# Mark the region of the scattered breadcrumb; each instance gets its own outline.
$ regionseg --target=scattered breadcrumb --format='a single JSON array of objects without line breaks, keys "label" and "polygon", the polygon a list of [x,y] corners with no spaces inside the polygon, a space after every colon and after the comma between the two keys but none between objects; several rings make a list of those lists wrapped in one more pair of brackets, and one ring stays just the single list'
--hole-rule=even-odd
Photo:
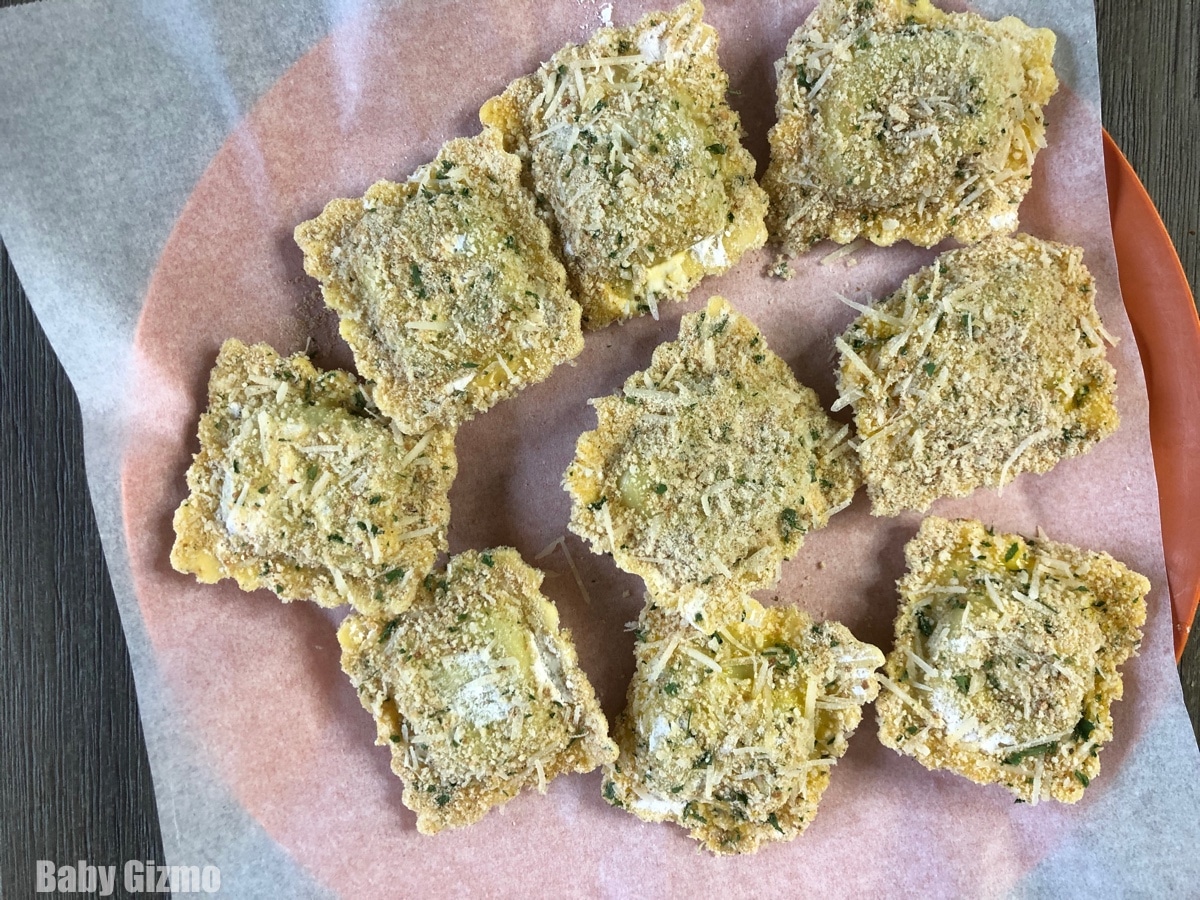
[{"label": "scattered breadcrumb", "polygon": [[297,227],[295,237],[305,254],[305,271],[320,280],[326,303],[340,315],[340,330],[353,352],[361,376],[375,381],[375,402],[408,433],[422,433],[435,425],[456,426],[526,386],[546,379],[556,366],[577,356],[583,347],[579,306],[567,291],[565,271],[551,249],[551,234],[536,212],[533,195],[522,184],[520,159],[504,151],[499,134],[490,128],[478,137],[449,141],[430,164],[418,169],[406,183],[378,182],[359,200],[333,200],[320,216]]},{"label": "scattered breadcrumb", "polygon": [[1095,281],[1082,263],[1082,250],[1021,235],[990,239],[972,247],[948,252],[906,280],[895,293],[870,307],[849,303],[864,311],[836,342],[840,357],[837,408],[851,404],[860,441],[857,448],[875,515],[893,515],[904,509],[925,510],[935,498],[964,496],[979,486],[1002,488],[1021,472],[1048,472],[1061,458],[1080,455],[1116,430],[1120,421],[1115,405],[1115,371],[1105,358],[1104,330],[1094,304]]},{"label": "scattered breadcrumb", "polygon": [[684,827],[708,849],[717,854],[752,853],[764,842],[792,840],[811,823],[833,767],[862,718],[862,706],[875,698],[880,688],[874,674],[885,658],[879,649],[856,640],[845,626],[835,623],[815,624],[805,613],[786,605],[766,609],[747,596],[739,604],[695,627],[680,622],[671,603],[659,607],[653,598],[640,617],[635,631],[637,668],[629,690],[627,707],[615,726],[621,757],[605,768],[604,795],[609,802],[651,822],[672,821]]},{"label": "scattered breadcrumb", "polygon": [[403,803],[417,813],[417,828],[423,835],[471,824],[527,787],[545,791],[548,782],[562,773],[590,771],[618,754],[592,687],[580,667],[569,632],[560,627],[556,608],[539,592],[543,574],[524,563],[515,549],[500,548],[481,552],[468,551],[452,558],[444,571],[428,575],[411,610],[388,620],[349,615],[339,630],[343,669],[357,689],[361,703],[377,720],[377,744],[391,747],[392,770],[404,780]]},{"label": "scattered breadcrumb", "polygon": [[973,13],[945,13],[926,0],[823,0],[791,39],[778,71],[777,123],[770,132],[771,162],[763,183],[772,200],[768,223],[773,239],[795,254],[826,238],[845,244],[861,236],[881,246],[904,240],[929,247],[950,236],[966,243],[1017,229],[1019,204],[1029,189],[1033,159],[1046,142],[1043,109],[1059,85],[1051,64],[1056,38],[1049,29],[1033,29],[1012,16],[993,23]]},{"label": "scattered breadcrumb", "polygon": [[795,272],[790,263],[790,258],[785,254],[778,254],[775,259],[774,263],[767,269],[767,274],[785,281],[789,281],[795,276]]},{"label": "scattered breadcrumb", "polygon": [[508,148],[530,161],[533,185],[555,224],[572,286],[583,308],[583,327],[594,329],[637,314],[656,314],[659,302],[683,298],[705,275],[726,271],[747,251],[765,243],[766,196],[754,180],[755,162],[741,144],[740,120],[724,101],[729,79],[717,60],[717,31],[702,22],[703,5],[693,0],[668,13],[652,13],[630,27],[599,29],[585,45],[565,47],[531,75],[518,80],[481,109],[481,120],[504,131]]},{"label": "scattered breadcrumb", "polygon": [[855,456],[848,442],[849,429],[828,418],[814,392],[798,383],[787,364],[769,350],[759,330],[720,297],[712,297],[705,310],[682,317],[678,341],[657,347],[650,368],[630,376],[619,394],[592,401],[598,416],[598,428],[579,437],[574,460],[563,479],[573,501],[570,529],[588,541],[596,553],[612,553],[618,567],[643,577],[653,592],[684,597],[694,587],[705,593],[738,592],[771,586],[777,580],[782,561],[796,555],[807,532],[824,526],[833,514],[848,505],[860,481]]},{"label": "scattered breadcrumb", "polygon": [[309,599],[329,608],[347,603],[367,614],[397,613],[410,605],[419,584],[446,546],[450,512],[448,492],[457,470],[452,431],[434,428],[422,436],[403,436],[381,417],[366,387],[345,371],[318,371],[302,353],[283,359],[265,343],[248,346],[232,338],[222,346],[209,382],[208,407],[199,422],[200,449],[186,474],[190,493],[175,513],[171,565],[207,584],[232,576],[243,590],[268,588],[284,600]]},{"label": "scattered breadcrumb", "polygon": [[928,518],[905,549],[908,571],[899,583],[901,606],[896,622],[896,645],[887,660],[885,688],[876,705],[881,742],[932,769],[948,769],[981,784],[1002,784],[1021,801],[1036,803],[1047,798],[1074,803],[1100,771],[1099,749],[1112,738],[1111,704],[1123,695],[1119,666],[1139,647],[1150,582],[1107,554],[1014,534],[998,534],[978,521]]}]

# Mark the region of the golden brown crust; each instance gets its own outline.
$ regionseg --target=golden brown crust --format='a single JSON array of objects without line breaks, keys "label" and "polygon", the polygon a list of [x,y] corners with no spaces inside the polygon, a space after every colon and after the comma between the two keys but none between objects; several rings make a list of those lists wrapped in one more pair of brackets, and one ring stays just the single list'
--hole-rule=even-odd
[{"label": "golden brown crust", "polygon": [[1094,306],[1095,281],[1082,263],[1082,250],[1021,235],[989,239],[973,247],[947,252],[853,322],[838,341],[840,403],[853,405],[863,472],[875,515],[893,515],[904,509],[925,510],[935,498],[963,496],[982,486],[1001,488],[1021,472],[1047,472],[1062,458],[1080,455],[1117,430],[1115,371],[1104,357],[1104,328]]},{"label": "golden brown crust", "polygon": [[570,528],[600,553],[612,553],[619,568],[642,576],[653,593],[672,596],[700,611],[706,594],[738,593],[775,584],[783,560],[796,555],[807,531],[824,526],[831,515],[849,503],[859,482],[856,460],[845,439],[849,429],[829,420],[813,391],[799,384],[786,364],[768,349],[758,329],[720,297],[711,298],[705,310],[682,317],[679,339],[656,348],[650,368],[628,377],[621,394],[594,400],[599,426],[578,439],[575,459],[563,478],[573,502]]},{"label": "golden brown crust", "polygon": [[792,38],[779,65],[778,122],[770,133],[772,160],[762,184],[772,199],[768,223],[772,237],[790,253],[799,253],[826,237],[845,244],[860,236],[885,246],[902,239],[929,247],[949,236],[966,243],[1017,229],[1017,207],[1029,189],[1032,164],[1046,132],[1041,110],[1059,86],[1051,64],[1056,36],[1047,29],[1032,29],[1012,16],[993,23],[971,13],[945,13],[924,0],[823,0]]},{"label": "golden brown crust", "polygon": [[556,365],[574,358],[583,348],[579,306],[567,292],[565,271],[551,249],[549,230],[537,215],[532,194],[522,185],[520,160],[504,151],[499,134],[490,128],[476,138],[451,140],[404,184],[378,182],[360,200],[333,200],[320,216],[297,227],[295,237],[305,254],[305,271],[320,280],[326,303],[340,315],[340,331],[353,351],[360,374],[376,383],[374,395],[379,407],[409,433],[423,433],[435,424],[454,427],[528,385],[546,379]]},{"label": "golden brown crust", "polygon": [[636,650],[637,668],[629,690],[627,707],[615,726],[621,757],[605,768],[604,797],[649,822],[672,821],[684,827],[709,850],[717,854],[752,853],[764,842],[792,840],[812,822],[835,760],[845,753],[848,738],[862,719],[862,706],[875,698],[879,688],[873,672],[884,662],[881,651],[859,641],[840,623],[816,624],[801,610],[780,605],[766,610],[748,596],[699,627],[681,621],[671,601],[660,607],[654,597],[638,621]]},{"label": "golden brown crust", "polygon": [[740,120],[724,100],[729,81],[717,59],[717,33],[702,21],[703,5],[693,0],[668,13],[652,13],[630,27],[599,29],[585,45],[564,47],[532,75],[519,79],[481,109],[482,122],[502,129],[508,148],[529,160],[533,185],[556,225],[572,286],[582,305],[584,327],[594,329],[633,315],[656,311],[658,302],[683,298],[704,275],[725,272],[746,251],[765,243],[766,196],[754,181],[755,161],[741,145]]},{"label": "golden brown crust", "polygon": [[1035,803],[1046,798],[1075,803],[1100,770],[1099,750],[1112,736],[1111,704],[1123,695],[1119,666],[1138,649],[1149,581],[1106,554],[1044,540],[993,532],[978,521],[928,518],[905,549],[908,571],[898,584],[902,604],[896,620],[896,644],[887,661],[885,688],[876,705],[881,742],[932,769],[948,769],[981,784],[1001,783],[1021,800]]},{"label": "golden brown crust", "polygon": [[397,613],[410,604],[419,584],[445,546],[450,512],[448,494],[457,469],[452,432],[438,428],[421,437],[403,436],[379,416],[368,390],[346,371],[318,371],[302,353],[284,359],[264,343],[250,346],[231,338],[220,350],[209,384],[209,405],[199,422],[200,449],[186,474],[190,493],[175,513],[171,565],[207,584],[232,576],[243,590],[271,589],[283,600],[307,599],[331,607],[349,603],[361,613]]},{"label": "golden brown crust", "polygon": [[500,548],[481,552],[467,551],[451,559],[445,571],[428,575],[411,610],[389,620],[348,616],[339,630],[343,668],[358,690],[361,703],[377,720],[377,744],[391,747],[393,771],[405,781],[403,803],[417,813],[417,829],[424,834],[469,825],[528,786],[545,790],[546,782],[566,772],[586,772],[615,759],[617,750],[607,733],[607,723],[578,659],[569,632],[560,628],[556,608],[539,592],[543,573],[525,564],[514,549]]}]

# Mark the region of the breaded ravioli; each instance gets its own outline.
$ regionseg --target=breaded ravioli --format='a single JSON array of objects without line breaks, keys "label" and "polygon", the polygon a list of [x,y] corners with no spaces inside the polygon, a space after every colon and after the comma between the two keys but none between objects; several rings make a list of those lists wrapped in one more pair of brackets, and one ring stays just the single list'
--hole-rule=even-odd
[{"label": "breaded ravioli", "polygon": [[754,180],[755,161],[742,146],[739,118],[725,103],[728,77],[718,64],[716,30],[702,22],[703,6],[696,0],[667,13],[652,13],[631,27],[599,29],[585,45],[564,47],[532,75],[519,79],[481,109],[481,120],[504,130],[507,146],[530,161],[533,185],[555,222],[572,286],[583,307],[583,327],[595,329],[640,313],[656,313],[659,301],[683,298],[705,275],[726,271],[747,251],[765,243],[766,196]]},{"label": "breaded ravioli", "polygon": [[1034,157],[1045,146],[1043,108],[1059,86],[1051,64],[1056,38],[1049,29],[1033,29],[1012,16],[993,23],[973,13],[945,13],[924,0],[823,0],[790,40],[784,59],[778,63],[778,121],[770,133],[771,162],[763,183],[772,201],[768,224],[773,238],[793,255],[826,238],[845,244],[861,236],[883,246],[902,240],[929,247],[949,236],[968,243],[1018,228],[1018,206],[1029,189]]},{"label": "breaded ravioli", "polygon": [[852,404],[860,442],[857,448],[875,515],[893,515],[905,509],[926,510],[935,498],[964,496],[980,486],[1001,488],[1020,472],[1047,472],[1062,458],[1081,454],[1116,430],[1120,421],[1115,405],[1115,371],[1105,358],[1104,329],[1094,304],[1094,281],[1083,264],[1081,249],[1021,235],[993,238],[972,247],[943,253],[932,265],[909,277],[896,292],[865,310],[837,340],[839,405]]},{"label": "breaded ravioli", "polygon": [[1100,770],[1099,749],[1113,737],[1111,706],[1124,692],[1118,667],[1137,650],[1146,616],[1147,580],[1107,554],[1013,534],[997,534],[978,521],[928,518],[905,549],[908,571],[899,582],[901,606],[896,622],[896,642],[887,662],[885,687],[876,705],[881,742],[932,769],[948,769],[981,784],[1002,784],[1020,800],[1035,803],[1046,798],[1075,803]]},{"label": "breaded ravioli", "polygon": [[563,482],[573,501],[570,528],[599,553],[612,553],[618,567],[643,577],[651,591],[664,596],[693,597],[701,606],[705,594],[747,591],[775,584],[783,560],[795,555],[808,531],[825,526],[830,516],[849,504],[859,483],[857,462],[846,438],[849,426],[840,426],[825,414],[814,391],[798,383],[787,364],[769,350],[758,329],[720,297],[711,298],[705,310],[682,317],[678,341],[656,347],[649,369],[630,375],[620,393],[593,401],[599,421],[596,430],[582,434]]},{"label": "breaded ravioli", "polygon": [[232,576],[243,590],[270,589],[285,601],[306,599],[331,608],[348,603],[365,614],[394,614],[410,606],[419,584],[446,546],[450,512],[448,492],[457,470],[452,431],[436,428],[419,437],[402,435],[380,416],[366,388],[346,371],[318,371],[303,353],[284,358],[264,343],[248,346],[233,338],[223,344],[209,381],[208,406],[199,423],[200,449],[187,472],[189,495],[175,512],[171,565],[207,584]]},{"label": "breaded ravioli", "polygon": [[781,605],[766,609],[747,596],[701,628],[682,622],[670,603],[658,607],[653,597],[638,621],[635,674],[629,689],[627,707],[616,725],[620,759],[605,768],[604,798],[650,822],[674,821],[716,854],[753,853],[763,842],[792,840],[812,822],[836,760],[846,752],[848,738],[862,719],[862,706],[874,699],[879,689],[874,672],[885,660],[879,648],[857,641],[845,626],[835,623],[816,624],[802,611]]},{"label": "breaded ravioli", "polygon": [[305,270],[320,281],[326,303],[340,315],[340,332],[352,349],[360,375],[375,382],[374,401],[407,433],[421,434],[435,425],[454,427],[524,387],[548,378],[554,367],[577,356],[583,346],[579,306],[567,291],[565,271],[550,247],[550,231],[536,213],[533,195],[522,185],[520,160],[504,151],[498,133],[489,129],[479,136],[447,142],[432,163],[417,170],[406,183],[378,182],[359,200],[333,200],[319,217],[299,225],[294,236],[303,250]]},{"label": "breaded ravioli", "polygon": [[424,835],[473,823],[529,786],[544,791],[548,781],[565,772],[586,772],[615,759],[617,752],[592,687],[579,665],[569,632],[560,627],[556,607],[539,592],[543,573],[525,564],[514,549],[502,548],[482,552],[468,551],[452,558],[444,571],[428,576],[411,610],[389,620],[349,616],[338,631],[343,667],[377,724],[378,744],[391,747],[392,770],[404,780],[403,803],[417,813],[417,828]]}]

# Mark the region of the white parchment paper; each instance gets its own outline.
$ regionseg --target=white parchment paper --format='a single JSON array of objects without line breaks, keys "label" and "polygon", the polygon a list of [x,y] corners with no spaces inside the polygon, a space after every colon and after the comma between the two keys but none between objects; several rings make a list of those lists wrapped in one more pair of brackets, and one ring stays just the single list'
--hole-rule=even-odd
[{"label": "white parchment paper", "polygon": [[[1126,667],[1126,697],[1114,710],[1118,738],[1103,753],[1103,772],[1078,806],[1014,807],[1007,792],[925,769],[880,747],[869,715],[837,769],[817,820],[801,839],[740,860],[700,856],[678,828],[646,825],[600,800],[598,774],[558,779],[546,796],[524,795],[465,832],[419,837],[368,719],[338,669],[334,614],[224,585],[203,587],[169,570],[170,512],[180,499],[208,368],[222,339],[266,340],[288,353],[315,339],[320,364],[350,363],[289,236],[333,196],[355,196],[377,178],[402,179],[449,138],[477,131],[477,106],[566,42],[585,40],[605,8],[589,0],[511,3],[177,0],[153,3],[48,1],[0,12],[0,229],[25,288],[81,399],[89,481],[133,663],[169,864],[220,866],[228,896],[284,896],[445,894],[642,896],[791,893],[1063,896],[1160,893],[1181,896],[1196,891],[1200,764],[1175,673],[1142,372],[1117,285],[1101,153],[1094,13],[1089,1],[986,0],[971,7],[992,17],[1011,13],[1059,34],[1055,63],[1064,87],[1047,110],[1051,128],[1021,220],[1024,231],[1084,246],[1106,326],[1123,340],[1109,353],[1120,380],[1121,431],[1091,454],[1005,489],[935,506],[936,511],[1108,550],[1153,581],[1143,654]],[[675,333],[679,316],[720,291],[758,323],[772,346],[828,404],[834,398],[832,338],[853,315],[831,293],[878,297],[933,254],[899,246],[859,252],[855,266],[819,266],[820,247],[787,284],[764,277],[765,252],[650,318],[591,334],[579,363],[472,422],[459,434],[460,475],[453,492],[452,550],[511,543],[530,558],[565,531],[568,503],[557,484],[579,432],[595,424],[585,399],[612,390]],[[872,519],[862,496],[791,563],[773,597],[846,622],[861,637],[888,647],[903,543],[915,532],[917,518]],[[585,603],[559,555],[548,557],[546,590],[559,605],[610,718],[620,710],[632,665],[632,639],[622,627],[638,613],[641,585],[568,539],[590,591]],[[716,0],[708,5],[751,150],[763,164],[773,111],[774,60],[813,4]],[[616,0],[611,18],[629,23],[653,4]]]}]

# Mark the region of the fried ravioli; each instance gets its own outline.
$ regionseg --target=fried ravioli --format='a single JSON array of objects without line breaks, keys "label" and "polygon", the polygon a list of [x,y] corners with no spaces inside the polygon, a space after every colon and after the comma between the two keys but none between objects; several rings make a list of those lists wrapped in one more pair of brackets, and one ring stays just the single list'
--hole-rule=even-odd
[{"label": "fried ravioli", "polygon": [[1035,803],[1046,798],[1075,803],[1100,770],[1099,749],[1113,737],[1111,704],[1124,693],[1118,667],[1138,649],[1150,582],[1107,554],[1013,534],[996,534],[978,521],[929,518],[905,549],[908,571],[899,583],[901,606],[896,622],[896,644],[887,661],[885,688],[876,705],[881,743],[933,769],[948,769],[981,784],[1001,784],[1022,801]]},{"label": "fried ravioli", "polygon": [[1104,329],[1094,305],[1095,283],[1083,264],[1081,249],[1021,235],[993,238],[972,247],[947,252],[908,279],[893,294],[865,310],[836,342],[840,357],[838,406],[852,404],[860,442],[857,449],[875,515],[893,515],[905,509],[924,511],[935,498],[964,496],[980,486],[1001,488],[1020,472],[1047,472],[1062,458],[1080,455],[1116,430],[1120,422],[1115,405],[1115,371],[1105,358]]},{"label": "fried ravioli", "polygon": [[575,459],[563,478],[573,503],[570,527],[599,553],[612,553],[618,567],[643,577],[653,593],[679,597],[694,596],[701,606],[705,594],[747,591],[775,584],[783,560],[796,555],[808,531],[825,526],[830,516],[849,504],[860,481],[856,461],[846,439],[849,426],[840,427],[825,414],[814,392],[798,383],[787,364],[769,350],[758,329],[720,297],[711,298],[705,310],[682,317],[678,341],[659,345],[647,370],[629,376],[620,394],[594,400],[599,426],[578,439]]},{"label": "fried ravioli", "polygon": [[359,200],[333,200],[318,217],[297,227],[295,236],[305,255],[305,271],[320,280],[326,303],[340,315],[340,332],[351,347],[360,375],[375,382],[374,401],[407,433],[423,433],[435,425],[454,427],[528,385],[548,378],[554,367],[577,356],[583,346],[579,306],[567,292],[565,271],[550,248],[550,231],[536,214],[533,196],[522,184],[520,160],[503,150],[498,133],[489,129],[477,137],[447,142],[432,163],[417,170],[406,183],[378,182]]},{"label": "fried ravioli", "polygon": [[243,590],[270,589],[285,601],[306,599],[331,608],[348,603],[366,614],[396,613],[410,605],[420,582],[446,547],[450,512],[448,492],[457,470],[451,431],[436,428],[419,437],[401,435],[381,418],[364,387],[349,372],[317,370],[302,353],[284,359],[266,344],[248,346],[232,338],[222,346],[209,382],[209,405],[199,422],[200,450],[186,473],[190,493],[175,513],[171,565],[207,584],[232,576]]},{"label": "fried ravioli", "polygon": [[689,1],[669,13],[652,13],[631,27],[600,29],[585,45],[564,47],[532,75],[519,79],[481,109],[481,121],[504,130],[507,147],[529,160],[534,188],[547,205],[557,228],[572,286],[583,308],[583,327],[594,329],[634,315],[656,312],[659,301],[683,298],[705,275],[726,271],[747,251],[765,243],[766,196],[754,180],[755,161],[742,146],[739,118],[724,101],[729,79],[718,63],[716,30],[702,22],[703,5]]},{"label": "fried ravioli", "polygon": [[816,624],[802,611],[781,605],[766,609],[747,596],[739,604],[700,627],[681,622],[671,603],[657,607],[653,598],[637,623],[637,668],[629,689],[628,704],[615,729],[621,756],[605,769],[604,796],[609,802],[649,822],[672,821],[685,828],[708,849],[717,854],[752,853],[764,842],[792,840],[812,822],[836,760],[846,752],[848,739],[862,719],[862,706],[874,699],[879,689],[874,673],[885,659],[877,647],[857,641],[845,626],[835,623]]},{"label": "fried ravioli", "polygon": [[539,592],[543,573],[525,564],[514,549],[501,548],[483,552],[469,551],[452,558],[445,571],[429,575],[411,609],[389,621],[350,615],[339,629],[343,668],[377,725],[377,743],[391,748],[393,771],[404,780],[403,803],[417,813],[417,829],[424,834],[470,825],[529,786],[544,792],[548,781],[565,772],[587,772],[617,757],[592,687],[581,669],[568,631],[560,628],[556,607]]},{"label": "fried ravioli", "polygon": [[1019,204],[1029,189],[1033,160],[1046,141],[1042,109],[1059,86],[1051,64],[1056,37],[1049,29],[1033,29],[1012,16],[993,23],[973,13],[946,13],[921,0],[823,0],[789,42],[784,59],[778,63],[778,121],[770,133],[771,162],[763,183],[772,201],[768,224],[773,238],[793,255],[826,238],[845,244],[861,236],[883,246],[902,240],[929,247],[950,236],[966,244],[1017,229]]}]

